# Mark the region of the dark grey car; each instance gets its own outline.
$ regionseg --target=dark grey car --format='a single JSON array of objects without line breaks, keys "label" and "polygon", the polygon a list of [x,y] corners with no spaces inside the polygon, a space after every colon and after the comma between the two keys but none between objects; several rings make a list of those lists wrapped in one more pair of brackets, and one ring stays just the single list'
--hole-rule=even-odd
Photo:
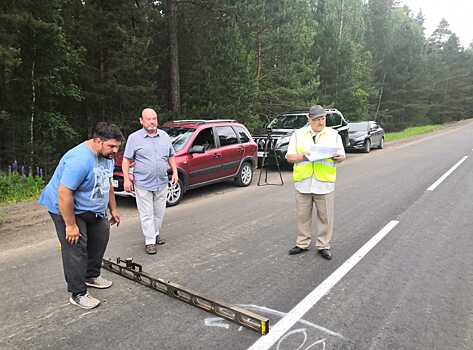
[{"label": "dark grey car", "polygon": [[363,121],[357,122],[348,123],[348,129],[349,143],[348,150],[361,150],[366,153],[370,152],[372,148],[377,148],[382,149],[384,146],[384,130],[379,124],[374,121]]}]

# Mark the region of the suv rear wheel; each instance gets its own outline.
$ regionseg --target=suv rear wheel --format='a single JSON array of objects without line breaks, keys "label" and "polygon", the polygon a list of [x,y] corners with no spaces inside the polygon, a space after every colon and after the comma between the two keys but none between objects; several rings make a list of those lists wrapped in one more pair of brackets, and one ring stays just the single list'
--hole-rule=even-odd
[{"label": "suv rear wheel", "polygon": [[250,185],[252,181],[253,175],[253,169],[250,163],[248,162],[244,162],[241,166],[240,170],[235,180],[235,182],[238,186],[245,187]]},{"label": "suv rear wheel", "polygon": [[173,206],[178,204],[181,200],[183,196],[183,186],[182,182],[179,178],[177,183],[173,184],[171,184],[170,180],[168,183],[167,206]]}]

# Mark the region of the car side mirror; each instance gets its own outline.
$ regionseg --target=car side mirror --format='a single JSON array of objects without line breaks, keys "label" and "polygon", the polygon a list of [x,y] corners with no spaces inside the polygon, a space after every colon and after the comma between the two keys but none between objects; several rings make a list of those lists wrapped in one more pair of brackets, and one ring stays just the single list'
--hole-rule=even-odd
[{"label": "car side mirror", "polygon": [[199,153],[205,153],[205,150],[203,145],[195,145],[191,147],[189,151],[190,154]]}]

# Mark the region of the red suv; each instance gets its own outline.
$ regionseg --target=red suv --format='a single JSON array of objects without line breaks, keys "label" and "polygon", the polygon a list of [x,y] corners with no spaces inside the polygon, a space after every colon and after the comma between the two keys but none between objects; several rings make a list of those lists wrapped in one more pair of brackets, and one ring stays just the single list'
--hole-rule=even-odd
[{"label": "red suv", "polygon": [[[169,188],[167,200],[167,205],[172,206],[178,204],[187,190],[226,180],[234,180],[238,186],[246,186],[250,185],[257,162],[257,146],[247,128],[234,120],[181,120],[164,123],[160,128],[168,133],[172,140],[173,146],[176,152],[175,156],[180,180],[174,185],[168,184]],[[123,191],[122,153],[116,159],[113,183],[116,195],[123,196],[133,196],[133,194]]]}]

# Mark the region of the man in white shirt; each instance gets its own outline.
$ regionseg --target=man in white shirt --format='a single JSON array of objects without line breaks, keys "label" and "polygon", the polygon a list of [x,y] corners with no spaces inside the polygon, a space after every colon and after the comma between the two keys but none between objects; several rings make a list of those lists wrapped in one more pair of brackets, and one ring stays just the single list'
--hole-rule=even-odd
[{"label": "man in white shirt", "polygon": [[[311,243],[311,234],[310,229],[314,205],[317,212],[317,238],[315,246],[322,257],[329,260],[332,258],[330,243],[333,231],[334,211],[334,195],[336,175],[336,169],[335,164],[345,160],[345,153],[341,137],[336,130],[326,126],[326,110],[318,104],[309,108],[308,125],[295,131],[291,137],[286,157],[288,161],[294,164],[293,175],[296,193],[296,209],[298,234],[295,246],[288,251],[290,255],[300,254],[308,250]],[[308,157],[314,145],[335,150],[332,157],[313,161],[309,161]]]}]

